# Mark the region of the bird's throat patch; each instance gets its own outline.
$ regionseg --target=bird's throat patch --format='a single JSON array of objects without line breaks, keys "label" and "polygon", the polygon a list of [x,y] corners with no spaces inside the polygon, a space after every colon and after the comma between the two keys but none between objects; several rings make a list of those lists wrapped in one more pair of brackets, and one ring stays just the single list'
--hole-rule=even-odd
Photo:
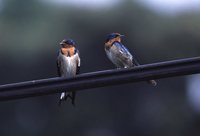
[{"label": "bird's throat patch", "polygon": [[105,49],[107,49],[107,50],[111,48],[112,44],[112,43],[107,42],[106,44],[105,42]]},{"label": "bird's throat patch", "polygon": [[69,56],[69,57],[74,55],[75,53],[75,47],[70,47],[68,48],[61,48],[61,51],[63,55]]}]

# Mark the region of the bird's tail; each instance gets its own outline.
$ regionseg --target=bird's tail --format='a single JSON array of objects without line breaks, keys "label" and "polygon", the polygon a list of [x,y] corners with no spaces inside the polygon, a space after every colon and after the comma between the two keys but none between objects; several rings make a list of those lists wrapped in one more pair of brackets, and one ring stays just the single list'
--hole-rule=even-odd
[{"label": "bird's tail", "polygon": [[72,91],[74,92],[68,92],[70,93],[64,92],[62,92],[59,100],[59,105],[61,105],[62,101],[66,101],[68,97],[69,99],[70,97],[72,105],[75,106],[75,100],[76,92]]},{"label": "bird's tail", "polygon": [[147,81],[148,83],[154,86],[158,85],[156,84],[158,83],[154,80],[151,80]]},{"label": "bird's tail", "polygon": [[[135,56],[133,56],[133,60],[132,61],[134,65],[135,66],[139,66],[140,65]],[[148,83],[154,86],[158,85],[156,84],[158,83],[154,80],[151,80],[147,81]]]}]

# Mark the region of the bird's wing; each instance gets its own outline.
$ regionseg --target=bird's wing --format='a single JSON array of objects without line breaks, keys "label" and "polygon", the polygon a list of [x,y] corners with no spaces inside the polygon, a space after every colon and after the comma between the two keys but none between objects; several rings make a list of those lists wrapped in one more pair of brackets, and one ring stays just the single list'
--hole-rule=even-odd
[{"label": "bird's wing", "polygon": [[58,76],[61,76],[61,70],[60,72],[61,67],[60,56],[58,52],[58,56],[56,61],[57,65],[57,72]]},{"label": "bird's wing", "polygon": [[140,65],[138,61],[134,55],[133,53],[133,56],[132,61],[135,66],[139,66]]},{"label": "bird's wing", "polygon": [[128,60],[126,59],[132,59],[132,55],[131,54],[125,46],[119,42],[114,42],[113,45],[117,48],[115,49],[116,55],[116,56],[122,59]]},{"label": "bird's wing", "polygon": [[131,60],[133,64],[134,65],[138,66],[139,64],[139,62],[137,60],[129,51],[124,45],[119,42],[115,42],[114,44],[117,48],[119,51],[119,55],[118,53],[119,57],[126,59],[124,60]]},{"label": "bird's wing", "polygon": [[76,74],[79,74],[80,72],[80,54],[78,49],[75,50],[75,55],[77,55],[77,67]]}]

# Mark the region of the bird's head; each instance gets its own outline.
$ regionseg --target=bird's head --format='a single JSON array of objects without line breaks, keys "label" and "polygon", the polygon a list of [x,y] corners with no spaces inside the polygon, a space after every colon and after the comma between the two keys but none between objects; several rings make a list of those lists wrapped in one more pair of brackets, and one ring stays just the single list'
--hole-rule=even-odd
[{"label": "bird's head", "polygon": [[75,42],[71,39],[65,39],[61,41],[60,44],[63,48],[71,47],[75,46]]},{"label": "bird's head", "polygon": [[116,41],[121,42],[121,37],[125,36],[123,35],[122,35],[119,33],[112,33],[108,35],[107,36],[105,43],[111,43],[111,44]]}]

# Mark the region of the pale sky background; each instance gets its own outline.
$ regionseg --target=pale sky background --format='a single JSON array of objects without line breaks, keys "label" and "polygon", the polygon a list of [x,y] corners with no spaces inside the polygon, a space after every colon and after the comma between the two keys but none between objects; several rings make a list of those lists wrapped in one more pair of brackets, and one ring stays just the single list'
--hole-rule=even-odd
[{"label": "pale sky background", "polygon": [[[200,0],[133,0],[133,2],[137,2],[155,11],[155,12],[159,12],[167,14],[175,14],[183,12],[191,11],[196,10],[200,10]],[[121,4],[119,3],[124,1],[120,0],[122,1],[118,0],[44,0],[49,2],[51,2],[55,4],[62,5],[67,5],[79,7],[84,8],[89,8],[93,9],[106,8],[114,6],[117,4]]]},{"label": "pale sky background", "polygon": [[123,2],[120,0],[43,0],[48,2],[49,2],[49,1],[56,4],[63,5],[68,5],[77,7],[86,8],[96,9],[97,7],[97,9],[102,8],[112,7],[113,6],[120,3],[120,1]]},{"label": "pale sky background", "polygon": [[200,0],[136,0],[139,2],[147,6],[153,10],[157,12],[161,12],[169,14],[173,14],[190,11],[195,11],[200,10]]}]

